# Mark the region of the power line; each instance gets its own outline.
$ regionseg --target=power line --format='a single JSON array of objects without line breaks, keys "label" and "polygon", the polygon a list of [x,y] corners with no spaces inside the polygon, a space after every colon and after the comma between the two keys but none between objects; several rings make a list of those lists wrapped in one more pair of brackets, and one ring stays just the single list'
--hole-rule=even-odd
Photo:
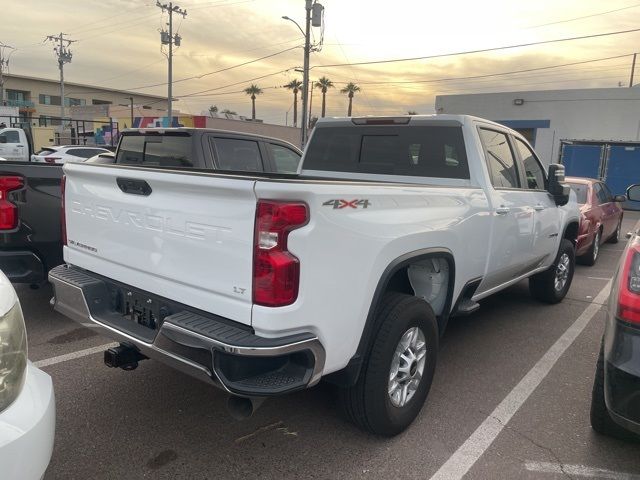
[{"label": "power line", "polygon": [[[195,79],[200,79],[210,75],[220,73],[244,66],[264,60],[287,52],[301,47],[295,46],[281,51],[248,61],[228,67],[214,71],[204,73],[176,80],[172,83],[178,83]],[[138,90],[150,88],[160,86],[166,85],[167,81],[162,83],[153,84],[130,88],[126,90]]]},{"label": "power line", "polygon": [[634,54],[632,53],[621,55],[568,63],[525,69],[503,72],[488,74],[459,77],[448,77],[435,79],[408,81],[396,81],[360,82],[361,85],[373,85],[396,84],[407,84],[430,83],[443,82],[457,80],[477,79],[531,72],[552,69],[578,65],[616,59],[632,56]]},{"label": "power line", "polygon": [[375,61],[367,61],[350,63],[319,65],[310,68],[322,68],[367,65],[392,63],[413,61],[465,55],[502,50],[519,48],[546,44],[563,42],[609,36],[636,32],[640,31],[640,28],[626,30],[580,36],[533,42],[490,48],[473,50],[426,56],[405,58],[379,60]]},{"label": "power line", "polygon": [[532,26],[523,28],[530,29],[540,28],[542,27],[559,24],[572,22],[588,18],[591,18],[608,14],[630,9],[640,7],[640,4],[637,4],[629,6],[606,11],[583,16],[566,19]]},{"label": "power line", "polygon": [[290,71],[295,67],[291,67],[283,70],[256,77],[238,82],[237,82],[220,87],[213,88],[178,96],[176,97],[181,98],[187,98],[191,97],[208,96],[206,95],[202,95],[208,92],[222,90],[222,89],[243,84],[281,74]]}]

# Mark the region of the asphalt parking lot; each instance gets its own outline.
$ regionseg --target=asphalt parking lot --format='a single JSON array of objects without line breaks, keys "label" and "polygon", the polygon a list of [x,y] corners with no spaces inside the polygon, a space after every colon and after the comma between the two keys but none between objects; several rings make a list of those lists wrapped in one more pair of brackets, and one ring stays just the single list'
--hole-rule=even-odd
[{"label": "asphalt parking lot", "polygon": [[[426,406],[414,424],[406,432],[392,439],[375,438],[344,422],[336,408],[332,388],[322,384],[310,390],[266,401],[251,419],[237,422],[227,414],[224,393],[156,362],[145,361],[133,372],[105,368],[100,351],[110,340],[55,313],[50,308],[51,289],[17,288],[27,320],[30,358],[52,376],[57,396],[57,427],[56,444],[46,479],[173,478],[205,479],[392,478],[414,479],[446,478],[494,479],[499,478],[603,478],[640,479],[640,444],[625,443],[593,434],[589,425],[590,392],[605,315],[600,305],[607,300],[606,288],[625,244],[605,244],[595,267],[578,266],[568,298],[557,306],[541,305],[529,297],[526,281],[483,301],[479,312],[469,317],[453,319],[442,342],[435,380]],[[623,231],[629,230],[640,216],[627,211]]]}]

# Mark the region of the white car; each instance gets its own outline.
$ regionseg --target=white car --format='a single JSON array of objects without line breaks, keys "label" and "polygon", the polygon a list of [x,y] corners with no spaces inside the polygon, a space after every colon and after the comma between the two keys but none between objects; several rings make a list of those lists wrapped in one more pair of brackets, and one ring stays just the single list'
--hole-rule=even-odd
[{"label": "white car", "polygon": [[25,325],[19,300],[12,285],[4,274],[0,271],[0,468],[2,472],[0,476],[3,480],[29,480],[42,478],[49,463],[53,449],[55,428],[55,401],[51,377],[35,367],[27,358],[27,341]]},{"label": "white car", "polygon": [[31,157],[31,162],[48,163],[63,164],[68,161],[73,162],[84,162],[89,158],[104,153],[111,153],[108,149],[93,146],[73,145],[68,146],[57,146],[45,147]]}]

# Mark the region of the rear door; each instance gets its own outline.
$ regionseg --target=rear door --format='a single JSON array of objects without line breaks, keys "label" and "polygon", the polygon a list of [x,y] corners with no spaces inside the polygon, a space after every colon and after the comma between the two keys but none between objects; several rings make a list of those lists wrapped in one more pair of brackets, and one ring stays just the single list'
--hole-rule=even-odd
[{"label": "rear door", "polygon": [[[136,153],[131,151],[120,159],[136,164],[135,168],[70,162],[65,165],[66,182],[65,207],[68,245],[65,249],[65,260],[69,263],[131,286],[243,323],[250,324],[251,315],[253,235],[256,202],[253,187],[254,179],[191,172],[187,169],[170,169],[148,168]],[[184,163],[176,149],[166,157],[169,164]],[[164,158],[157,151],[149,161],[161,164]]]},{"label": "rear door", "polygon": [[619,218],[619,208],[613,201],[613,197],[605,183],[597,183],[596,195],[602,212],[602,220],[603,230],[602,239],[604,240],[609,238],[614,232],[616,230]]}]

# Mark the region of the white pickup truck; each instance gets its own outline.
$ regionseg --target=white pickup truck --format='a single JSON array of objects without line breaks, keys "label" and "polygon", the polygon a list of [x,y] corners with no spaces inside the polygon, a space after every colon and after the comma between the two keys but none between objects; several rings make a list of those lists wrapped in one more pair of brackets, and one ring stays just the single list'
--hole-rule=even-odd
[{"label": "white pickup truck", "polygon": [[548,175],[526,140],[516,132],[492,122],[468,116],[440,115],[386,118],[376,117],[319,120],[308,145],[298,175],[222,173],[177,168],[171,159],[128,165],[117,157],[115,165],[65,164],[64,209],[66,220],[65,264],[52,270],[49,277],[55,288],[54,309],[80,322],[100,325],[122,345],[105,353],[106,365],[131,369],[146,357],[158,359],[229,391],[231,411],[248,414],[262,398],[313,386],[323,378],[338,385],[345,412],[357,425],[376,434],[393,435],[408,427],[423,406],[434,374],[439,340],[451,316],[471,313],[479,307],[477,301],[528,277],[532,295],[547,303],[560,302],[569,290],[574,270],[574,246],[578,229],[578,209],[564,182],[564,167],[551,164]]}]

